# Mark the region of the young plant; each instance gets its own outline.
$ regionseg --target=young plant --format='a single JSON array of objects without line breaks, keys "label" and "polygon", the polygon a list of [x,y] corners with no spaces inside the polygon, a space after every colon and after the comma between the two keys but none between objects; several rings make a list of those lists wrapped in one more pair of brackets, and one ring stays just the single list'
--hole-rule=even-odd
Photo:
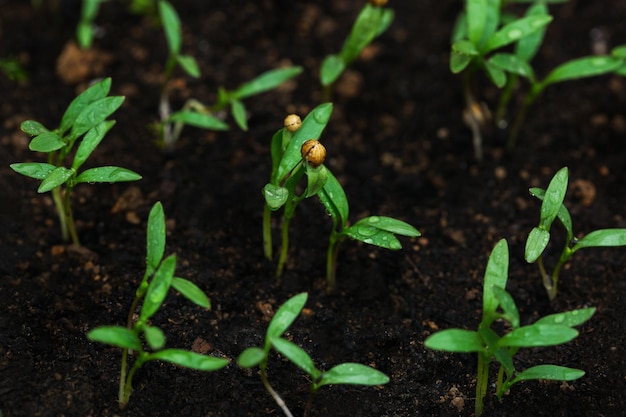
[{"label": "young plant", "polygon": [[282,337],[303,309],[307,299],[307,293],[301,293],[291,298],[280,307],[268,326],[263,347],[249,347],[241,353],[237,361],[240,367],[245,368],[259,367],[261,379],[265,388],[287,417],[293,417],[293,415],[279,394],[273,389],[268,380],[267,369],[269,354],[272,348],[308,374],[311,379],[311,386],[308,400],[305,407],[304,417],[308,416],[312,407],[313,400],[317,392],[322,386],[344,384],[371,386],[389,383],[389,378],[381,372],[373,368],[357,363],[345,363],[337,365],[326,371],[318,369],[309,355],[300,347]]},{"label": "young plant", "polygon": [[364,48],[368,45],[377,37],[384,33],[393,21],[394,15],[394,11],[383,7],[387,2],[387,0],[371,0],[362,8],[353,25],[350,33],[346,39],[340,52],[337,54],[328,55],[322,63],[320,70],[320,81],[323,88],[323,101],[330,101],[332,86],[345,70],[361,53]]},{"label": "young plant", "polygon": [[[561,366],[545,364],[530,367],[520,372],[516,370],[513,359],[520,348],[533,348],[560,345],[569,342],[579,334],[573,327],[580,325],[589,319],[595,312],[595,308],[586,308],[546,316],[529,325],[521,326],[518,310],[511,295],[505,290],[508,277],[509,251],[506,241],[502,239],[493,250],[489,258],[484,278],[483,289],[483,308],[482,319],[476,331],[455,328],[439,331],[428,337],[424,343],[427,348],[451,352],[478,354],[476,393],[475,416],[481,416],[483,409],[483,400],[487,393],[490,363],[494,358],[499,365],[496,383],[496,394],[499,400],[515,384],[522,381],[537,379],[547,380],[570,381],[584,376],[584,371]],[[494,322],[502,320],[512,329],[501,337],[491,327]]]},{"label": "young plant", "polygon": [[[125,97],[120,96],[108,96],[112,79],[106,78],[87,89],[72,101],[65,112],[58,128],[50,130],[37,121],[27,120],[21,124],[21,130],[33,137],[28,147],[31,151],[48,153],[47,163],[31,162],[10,164],[12,169],[21,174],[41,181],[38,193],[51,192],[58,213],[64,242],[71,240],[73,244],[80,245],[76,230],[71,205],[71,194],[76,185],[82,183],[110,183],[140,180],[141,176],[130,170],[115,166],[106,166],[87,169],[79,173],[79,170],[115,123],[115,121],[105,119],[120,107]],[[80,142],[73,157],[71,164],[67,161],[77,142]]]},{"label": "young plant", "polygon": [[81,14],[79,22],[76,28],[76,35],[78,43],[81,48],[90,48],[97,31],[94,21],[99,11],[100,4],[106,0],[82,0]]},{"label": "young plant", "polygon": [[[531,230],[527,239],[525,249],[525,258],[527,262],[532,263],[537,262],[544,286],[551,301],[557,296],[557,284],[561,269],[574,253],[580,249],[592,247],[607,247],[626,246],[626,229],[617,228],[596,230],[579,239],[574,236],[571,217],[569,211],[563,203],[568,185],[568,167],[563,167],[555,174],[546,190],[539,188],[530,188],[530,194],[542,201],[540,213],[540,220],[539,225]],[[543,260],[543,255],[550,240],[550,229],[553,222],[557,217],[565,229],[567,234],[566,240],[558,261],[551,274],[546,271]]]},{"label": "young plant", "polygon": [[[93,329],[87,335],[89,340],[122,348],[122,357],[118,398],[119,407],[123,409],[128,403],[132,390],[132,380],[137,370],[146,362],[156,360],[165,361],[180,366],[203,371],[214,371],[220,369],[230,362],[226,359],[208,356],[180,349],[165,349],[165,335],[161,329],[150,324],[150,320],[159,309],[171,287],[190,301],[203,308],[210,309],[210,302],[206,295],[192,282],[175,276],[176,256],[171,255],[163,259],[165,246],[166,233],[164,212],[161,203],[157,202],[150,211],[147,230],[147,245],[146,270],[137,290],[128,315],[126,326],[104,326]],[[128,367],[129,356],[134,351],[137,356],[129,372]],[[136,311],[139,303],[142,303],[137,320]],[[143,338],[149,349],[144,348]]]}]

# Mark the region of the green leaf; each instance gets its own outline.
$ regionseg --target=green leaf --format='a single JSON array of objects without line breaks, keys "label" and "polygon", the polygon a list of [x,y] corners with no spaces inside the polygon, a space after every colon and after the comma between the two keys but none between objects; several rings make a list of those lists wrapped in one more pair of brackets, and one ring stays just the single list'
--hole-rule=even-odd
[{"label": "green leaf", "polygon": [[175,122],[180,122],[187,125],[210,130],[227,130],[229,129],[228,125],[221,120],[212,115],[189,110],[183,110],[173,113],[167,120],[168,123]]},{"label": "green leaf", "polygon": [[305,118],[302,122],[302,126],[294,134],[288,144],[275,175],[271,182],[278,185],[292,170],[295,166],[302,158],[300,150],[305,141],[311,139],[318,139],[321,135],[329,120],[333,109],[332,103],[323,103],[312,110]]},{"label": "green leaf", "polygon": [[320,70],[320,81],[323,86],[327,86],[332,85],[336,81],[346,68],[346,65],[342,58],[338,55],[328,55],[323,61]]},{"label": "green leaf", "polygon": [[581,370],[577,369],[553,365],[539,365],[527,369],[517,375],[517,377],[511,382],[514,383],[527,380],[536,380],[538,379],[547,380],[568,381],[575,380],[583,376],[585,372]]},{"label": "green leaf", "polygon": [[486,51],[490,51],[515,42],[522,38],[542,29],[552,21],[552,17],[548,15],[531,15],[519,19],[504,26],[492,35],[487,42],[486,47]]},{"label": "green leaf", "polygon": [[20,128],[23,132],[28,134],[32,136],[37,136],[50,131],[40,123],[36,121],[32,120],[25,120],[20,124]]},{"label": "green leaf", "polygon": [[350,33],[346,39],[340,53],[341,58],[347,65],[355,60],[360,54],[364,48],[388,26],[393,15],[384,15],[389,12],[385,8],[371,6],[368,2],[363,8],[357,17],[354,23]]},{"label": "green leaf", "polygon": [[[530,62],[535,56],[543,41],[545,35],[546,27],[542,28],[535,32],[520,39],[515,46],[515,55],[525,62]],[[538,2],[531,4],[524,16],[548,16],[548,8],[544,2]]]},{"label": "green leaf", "polygon": [[472,57],[452,51],[450,55],[450,68],[451,72],[455,74],[459,73],[465,69],[469,65],[472,60]]},{"label": "green leaf", "polygon": [[50,173],[56,169],[56,166],[46,163],[30,162],[25,163],[15,163],[10,165],[11,169],[20,174],[32,178],[42,180],[47,177]]},{"label": "green leaf", "polygon": [[377,228],[366,224],[361,224],[358,222],[343,231],[344,234],[356,240],[369,244],[392,250],[398,250],[402,248],[400,241],[394,236],[394,234]]},{"label": "green leaf", "polygon": [[520,347],[538,347],[559,345],[570,341],[578,335],[578,331],[570,327],[562,325],[544,324],[533,324],[515,329],[501,338],[496,345],[499,347],[513,346]]},{"label": "green leaf", "polygon": [[568,179],[568,171],[567,167],[562,167],[553,177],[545,193],[541,208],[540,221],[540,226],[541,228],[549,231],[553,221],[556,217],[562,204],[567,191]]},{"label": "green leaf", "polygon": [[479,45],[484,32],[487,19],[487,12],[488,5],[487,0],[467,0],[466,7],[467,32],[468,38],[472,44]]},{"label": "green leaf", "polygon": [[239,356],[237,360],[238,365],[243,368],[250,368],[259,365],[266,357],[266,352],[261,349],[257,347],[251,347],[244,350]]},{"label": "green leaf", "polygon": [[143,329],[146,340],[151,349],[158,350],[162,349],[165,345],[166,338],[162,330],[157,327],[151,326],[145,326]]},{"label": "green leaf", "polygon": [[150,354],[146,360],[159,360],[172,363],[176,365],[202,371],[216,371],[226,366],[230,362],[226,359],[204,355],[193,352],[180,349],[166,349]]},{"label": "green leaf", "polygon": [[84,91],[73,100],[68,107],[63,116],[60,124],[59,131],[62,134],[66,132],[73,124],[79,115],[88,105],[107,96],[111,86],[111,78],[106,78],[101,81],[93,85]]},{"label": "green leaf", "polygon": [[50,191],[55,188],[67,182],[71,177],[75,175],[75,171],[68,169],[64,167],[57,167],[48,174],[43,180],[40,185],[38,189],[38,193],[42,193]]},{"label": "green leaf", "polygon": [[534,73],[532,67],[525,61],[513,54],[507,53],[499,53],[494,55],[487,61],[492,65],[504,71],[518,75],[534,81]]},{"label": "green leaf", "polygon": [[574,251],[579,249],[591,247],[609,247],[626,246],[626,229],[602,229],[600,230],[592,231],[581,239],[577,241],[573,248]]},{"label": "green leaf", "polygon": [[484,64],[485,69],[489,77],[492,81],[498,88],[502,88],[506,83],[507,78],[506,74],[503,70],[489,62],[490,61],[485,61]]},{"label": "green leaf", "polygon": [[231,103],[231,112],[235,121],[240,128],[245,131],[248,131],[247,118],[246,109],[244,105],[241,101],[232,98]]},{"label": "green leaf", "polygon": [[274,337],[271,342],[274,348],[294,364],[311,376],[312,380],[317,380],[321,373],[315,366],[311,358],[302,348],[280,337]]},{"label": "green leaf", "polygon": [[382,230],[408,237],[418,237],[422,234],[415,228],[406,222],[393,218],[384,216],[370,216],[361,220],[357,223],[370,225]]},{"label": "green leaf", "polygon": [[103,121],[120,107],[124,100],[124,96],[114,96],[110,97],[106,97],[93,102],[86,106],[76,118],[73,124],[72,131],[72,136],[75,138],[86,132]]},{"label": "green leaf", "polygon": [[[561,221],[567,232],[567,242],[571,241],[573,238],[573,227],[570,213],[563,203],[561,205],[557,214],[557,218]],[[537,198],[543,202],[545,195],[545,190],[538,188],[530,188],[529,191],[531,195]]]},{"label": "green leaf", "polygon": [[467,38],[467,30],[468,32],[466,13],[465,11],[461,11],[457,16],[453,29],[451,39],[453,43],[460,40]]},{"label": "green leaf", "polygon": [[534,263],[542,254],[549,243],[550,235],[548,231],[535,227],[530,232],[526,242],[525,249],[525,260],[529,263]]},{"label": "green leaf", "polygon": [[200,69],[194,57],[189,55],[176,55],[176,60],[183,70],[190,76],[195,78],[199,78],[201,74]]},{"label": "green leaf", "polygon": [[349,207],[347,198],[343,188],[331,171],[328,171],[328,178],[322,189],[318,194],[320,200],[325,207],[330,216],[334,219],[340,227],[339,229],[342,230],[346,228],[349,212]]},{"label": "green leaf", "polygon": [[589,56],[572,60],[560,65],[550,72],[541,83],[544,87],[551,84],[571,80],[597,76],[610,73],[618,69],[623,64],[622,60],[609,56]]},{"label": "green leaf", "polygon": [[281,208],[286,202],[289,196],[289,192],[287,188],[274,185],[269,183],[264,186],[262,191],[266,201],[266,203],[271,210],[275,211]]},{"label": "green leaf", "polygon": [[486,318],[490,322],[495,315],[499,302],[494,292],[494,287],[506,288],[508,277],[509,253],[507,241],[502,238],[496,245],[492,251],[489,258],[484,277],[483,292],[483,322]]},{"label": "green leaf", "polygon": [[622,45],[620,45],[616,47],[614,47],[611,51],[611,55],[616,58],[624,60],[626,59],[626,44]]},{"label": "green leaf", "polygon": [[325,184],[328,178],[329,171],[323,164],[315,168],[306,163],[305,167],[305,171],[307,175],[307,187],[304,196],[307,198],[318,194]]},{"label": "green leaf", "polygon": [[279,337],[284,333],[298,316],[307,301],[308,295],[307,293],[303,292],[287,300],[276,312],[267,329],[265,343],[265,351],[269,350],[272,339]]},{"label": "green leaf", "polygon": [[503,318],[504,318],[511,323],[511,325],[514,329],[519,327],[520,325],[519,313],[515,303],[510,293],[504,289],[498,286],[493,286],[492,288],[494,296],[496,297],[503,312]]},{"label": "green leaf", "polygon": [[165,248],[166,238],[166,227],[164,211],[161,202],[156,202],[151,209],[149,214],[147,227],[146,258],[146,275],[151,276],[158,267],[162,260]]},{"label": "green leaf", "polygon": [[434,333],[425,340],[424,345],[429,349],[460,353],[481,352],[485,350],[483,342],[477,332],[461,329],[447,329]]},{"label": "green leaf", "polygon": [[189,300],[200,307],[208,309],[211,308],[210,300],[202,290],[195,284],[189,280],[178,277],[174,277],[172,281],[172,287],[182,295]]},{"label": "green leaf", "polygon": [[368,366],[356,363],[344,363],[335,366],[322,374],[321,381],[316,385],[319,387],[326,385],[348,384],[370,386],[387,384],[389,381],[389,377],[381,372]]},{"label": "green leaf", "polygon": [[176,266],[176,255],[171,255],[165,258],[155,272],[154,276],[148,287],[141,310],[139,321],[145,323],[159,309],[167,294],[170,288]]},{"label": "green leaf", "polygon": [[100,167],[88,169],[82,172],[75,180],[76,183],[103,183],[105,182],[110,183],[134,181],[140,180],[142,177],[138,174],[128,169],[114,166],[103,166],[105,167]]},{"label": "green leaf", "polygon": [[84,137],[77,150],[72,165],[72,169],[78,170],[100,143],[108,131],[112,128],[116,121],[110,120],[112,121],[104,121],[90,129]]},{"label": "green leaf", "polygon": [[579,309],[562,313],[558,313],[549,315],[541,318],[533,324],[544,324],[561,325],[571,327],[577,326],[582,324],[592,317],[596,310],[595,308],[582,308],[584,309]]},{"label": "green leaf", "polygon": [[172,55],[177,55],[180,53],[182,45],[182,36],[180,19],[174,7],[168,2],[164,0],[159,0],[159,11],[168,46],[169,50]]},{"label": "green leaf", "polygon": [[267,91],[274,89],[286,81],[298,75],[303,71],[302,67],[296,66],[291,67],[275,69],[264,72],[252,80],[245,83],[232,92],[232,97],[240,100]]},{"label": "green leaf", "polygon": [[101,326],[88,332],[87,337],[90,341],[102,343],[122,348],[130,349],[139,352],[143,351],[140,339],[133,331],[125,327],[119,326]]},{"label": "green leaf", "polygon": [[34,151],[48,153],[61,149],[66,146],[66,142],[58,135],[54,132],[48,131],[37,136],[33,138],[29,144],[29,150]]}]

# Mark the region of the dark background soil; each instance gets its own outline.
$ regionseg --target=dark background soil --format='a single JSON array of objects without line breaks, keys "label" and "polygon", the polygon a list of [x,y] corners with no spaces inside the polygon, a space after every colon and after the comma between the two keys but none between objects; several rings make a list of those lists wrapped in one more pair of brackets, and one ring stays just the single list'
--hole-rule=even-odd
[{"label": "dark background soil", "polygon": [[[308,312],[296,321],[289,333],[323,370],[346,360],[369,364],[390,375],[391,383],[379,388],[341,387],[323,388],[315,402],[313,416],[468,416],[473,415],[476,357],[427,351],[422,341],[438,327],[476,328],[481,315],[481,283],[488,254],[500,238],[508,239],[511,251],[509,287],[525,324],[550,313],[588,306],[598,308],[577,339],[563,346],[525,351],[517,362],[520,369],[544,362],[580,368],[588,372],[582,379],[566,384],[533,381],[517,385],[500,404],[489,394],[485,416],[617,416],[625,414],[626,353],[622,320],[626,314],[624,270],[626,253],[619,249],[591,249],[577,253],[562,275],[559,297],[549,303],[535,267],[523,261],[524,239],[539,217],[539,204],[526,194],[529,186],[546,186],[554,172],[567,164],[572,185],[566,199],[578,234],[605,227],[625,227],[626,80],[608,76],[551,87],[533,109],[514,154],[503,152],[504,134],[495,130],[487,139],[484,163],[474,161],[470,134],[461,121],[462,98],[460,80],[448,71],[449,34],[461,1],[391,1],[397,16],[392,26],[338,83],[333,118],[321,139],[328,149],[327,165],[343,183],[350,202],[352,221],[371,214],[394,216],[419,227],[424,237],[403,242],[405,248],[397,253],[347,241],[340,255],[337,292],[328,295],[324,289],[325,248],[331,224],[320,204],[312,199],[301,204],[292,223],[290,259],[281,284],[274,277],[274,265],[263,258],[261,237],[262,189],[270,174],[269,141],[287,113],[305,114],[321,101],[317,72],[324,55],[338,51],[362,3],[346,1],[175,2],[185,29],[184,51],[199,59],[202,79],[177,78],[173,104],[179,107],[188,96],[212,104],[219,85],[233,88],[263,71],[289,64],[304,66],[303,74],[283,88],[247,100],[250,131],[236,129],[220,134],[188,128],[172,153],[158,150],[148,125],[156,120],[159,80],[166,54],[162,32],[148,20],[129,14],[121,2],[105,3],[97,20],[103,31],[94,49],[111,57],[81,82],[66,83],[56,72],[57,59],[74,34],[80,2],[68,1],[34,10],[28,1],[0,0],[0,57],[17,56],[30,76],[19,84],[0,77],[0,195],[0,409],[3,416],[250,416],[281,415],[254,372],[241,371],[235,364],[209,375],[154,362],[138,371],[129,407],[119,412],[116,402],[120,351],[86,341],[86,331],[103,324],[123,324],[144,266],[146,217],[152,204],[162,200],[168,220],[167,252],[179,255],[177,274],[192,280],[209,293],[214,308],[205,312],[172,294],[153,322],[165,330],[169,345],[234,359],[247,347],[260,344],[272,311],[297,292],[309,291]],[[35,182],[11,172],[9,163],[44,159],[27,150],[28,138],[18,130],[20,121],[32,118],[54,128],[67,105],[88,79],[111,75],[114,94],[125,94],[126,102],[112,117],[118,122],[88,163],[121,165],[141,173],[144,179],[136,183],[77,187],[73,201],[84,251],[63,245],[50,195],[37,195]],[[539,75],[570,58],[591,54],[592,37],[602,34],[609,48],[626,42],[626,2],[570,0],[568,4],[550,7],[555,17],[535,64]],[[302,414],[309,384],[304,374],[276,356],[270,363],[269,377],[296,416]],[[484,101],[493,106],[497,91],[486,82],[480,88]],[[596,196],[587,202],[583,185],[592,186]],[[128,208],[113,210],[114,206],[132,194]]]}]

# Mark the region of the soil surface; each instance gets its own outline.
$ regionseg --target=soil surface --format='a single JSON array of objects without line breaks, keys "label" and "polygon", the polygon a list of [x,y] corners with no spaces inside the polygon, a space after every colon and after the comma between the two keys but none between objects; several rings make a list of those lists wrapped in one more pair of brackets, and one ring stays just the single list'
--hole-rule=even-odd
[{"label": "soil surface", "polygon": [[[351,221],[374,214],[396,217],[419,227],[422,238],[402,240],[404,249],[394,252],[347,241],[340,252],[336,292],[327,294],[324,285],[326,244],[332,223],[317,200],[302,202],[292,223],[289,261],[281,283],[274,276],[275,264],[263,258],[261,234],[263,199],[260,191],[270,174],[269,141],[288,113],[306,114],[322,100],[317,73],[324,55],[338,51],[362,3],[347,1],[175,1],[185,32],[183,51],[197,57],[203,76],[197,80],[175,75],[172,102],[175,108],[191,97],[213,104],[219,85],[232,89],[264,71],[284,65],[303,65],[303,74],[280,89],[247,99],[250,131],[242,132],[228,116],[230,131],[217,133],[186,127],[174,150],[166,154],[156,147],[150,124],[156,121],[160,78],[167,55],[163,33],[150,19],[130,14],[122,2],[104,2],[97,20],[101,31],[87,57],[71,46],[79,10],[79,1],[51,2],[36,9],[27,1],[0,0],[0,58],[15,56],[28,72],[28,79],[17,83],[0,77],[0,194],[0,412],[4,417],[63,416],[282,416],[255,372],[240,370],[233,361],[248,346],[259,346],[272,313],[291,296],[306,290],[310,296],[305,311],[288,333],[323,370],[342,362],[363,362],[388,374],[392,382],[382,387],[325,387],[315,398],[312,416],[473,416],[476,363],[475,355],[434,352],[424,348],[423,340],[438,329],[457,327],[475,329],[480,319],[482,280],[488,255],[499,239],[507,238],[511,253],[509,290],[517,302],[523,324],[547,314],[589,306],[598,308],[594,317],[580,328],[580,337],[563,346],[522,351],[516,366],[521,369],[544,362],[585,369],[585,377],[569,383],[531,381],[517,385],[498,403],[490,386],[485,416],[617,416],[625,414],[626,352],[622,319],[626,315],[625,250],[591,249],[577,253],[562,273],[560,292],[554,303],[548,301],[535,265],[527,265],[523,257],[525,238],[539,218],[539,203],[527,195],[529,186],[544,187],[562,165],[570,168],[570,189],[566,198],[579,237],[597,228],[626,227],[626,87],[624,78],[605,76],[551,87],[533,108],[513,154],[504,152],[504,133],[495,129],[485,139],[485,160],[480,164],[474,159],[470,132],[462,121],[461,79],[448,70],[449,38],[461,1],[390,1],[397,16],[389,30],[368,48],[336,85],[333,116],[321,139],[329,152],[326,164],[342,183],[351,204]],[[83,249],[63,244],[50,194],[38,195],[36,182],[12,172],[9,163],[44,159],[28,150],[28,138],[18,130],[23,119],[36,119],[51,128],[57,126],[66,106],[90,79],[112,76],[112,93],[126,95],[125,104],[112,117],[117,123],[88,163],[92,166],[114,164],[140,172],[144,180],[134,183],[77,186],[72,199]],[[147,363],[137,374],[128,409],[119,411],[116,401],[121,350],[88,342],[86,331],[105,324],[123,324],[144,268],[146,216],[154,202],[162,201],[168,221],[167,252],[178,255],[177,275],[191,279],[209,294],[214,308],[205,312],[172,293],[152,322],[166,331],[168,345],[233,359],[228,367],[216,373],[203,373],[156,362]],[[626,43],[626,2],[616,0],[600,2],[572,0],[550,7],[555,17],[536,61],[539,75],[566,60],[593,53],[593,48]],[[310,383],[301,371],[275,354],[269,364],[269,379],[295,415],[302,415]],[[493,108],[498,92],[484,79],[478,86],[483,100]],[[553,263],[561,236],[557,230],[546,262]]]}]

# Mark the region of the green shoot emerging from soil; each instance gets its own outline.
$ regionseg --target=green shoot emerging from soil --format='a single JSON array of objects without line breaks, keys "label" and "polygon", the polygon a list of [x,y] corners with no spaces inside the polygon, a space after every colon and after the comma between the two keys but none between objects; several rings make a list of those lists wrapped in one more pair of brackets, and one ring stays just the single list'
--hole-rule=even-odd
[{"label": "green shoot emerging from soil", "polygon": [[[545,380],[572,381],[583,376],[585,371],[561,366],[545,364],[534,366],[519,372],[515,369],[513,358],[520,348],[533,348],[558,345],[566,343],[577,337],[578,333],[573,327],[580,325],[589,319],[595,312],[595,308],[586,308],[545,316],[531,325],[521,326],[518,310],[512,297],[505,289],[508,277],[509,252],[506,241],[502,239],[496,246],[490,256],[484,278],[483,297],[483,315],[477,331],[471,331],[459,328],[442,330],[428,337],[425,342],[425,346],[431,349],[462,353],[476,352],[478,356],[475,415],[480,416],[483,410],[483,400],[487,393],[489,376],[489,365],[494,358],[499,364],[496,386],[496,394],[499,400],[517,382],[536,379]],[[503,336],[498,335],[491,327],[494,321],[505,321],[512,329]]]},{"label": "green shoot emerging from soil", "polygon": [[386,0],[373,0],[365,4],[357,17],[349,34],[344,43],[340,53],[327,56],[322,63],[320,70],[320,81],[323,88],[323,93],[324,101],[330,101],[332,86],[350,64],[360,55],[364,48],[370,44],[374,39],[384,33],[393,21],[394,15],[394,11],[383,7],[386,3]]},{"label": "green shoot emerging from soil", "polygon": [[260,376],[265,388],[282,410],[287,417],[293,417],[293,415],[280,396],[269,383],[267,375],[267,366],[269,354],[272,348],[278,352],[309,375],[311,379],[310,393],[304,412],[304,417],[309,415],[315,395],[322,386],[329,385],[348,384],[370,386],[386,384],[389,380],[388,376],[375,369],[358,363],[345,363],[337,365],[326,371],[322,371],[317,368],[308,354],[301,348],[281,336],[286,332],[302,310],[307,300],[307,293],[301,293],[291,298],[280,307],[271,321],[268,327],[263,348],[257,347],[248,348],[242,352],[237,361],[242,368],[250,368],[258,366],[260,370]]},{"label": "green shoot emerging from soil", "polygon": [[[568,185],[568,170],[565,166],[555,174],[546,190],[539,188],[530,188],[530,195],[542,200],[539,225],[533,228],[528,237],[525,248],[525,258],[527,262],[532,263],[536,262],[541,273],[542,279],[550,300],[554,299],[557,294],[557,284],[561,269],[574,253],[580,249],[592,247],[607,247],[626,246],[626,229],[602,229],[594,231],[579,239],[574,236],[571,217],[569,211],[563,203]],[[556,265],[550,275],[546,270],[543,260],[543,255],[550,240],[550,229],[553,222],[557,217],[567,232],[567,238]]]},{"label": "green shoot emerging from soil", "polygon": [[[146,361],[159,360],[169,362],[179,366],[204,371],[215,371],[227,365],[229,361],[226,359],[203,355],[193,352],[180,349],[164,349],[165,337],[161,329],[148,323],[153,315],[158,311],[171,287],[192,302],[203,308],[210,308],[209,298],[194,284],[185,279],[174,276],[176,265],[176,255],[171,255],[163,259],[166,235],[164,211],[161,203],[156,203],[150,212],[147,231],[147,246],[146,269],[129,312],[126,326],[104,326],[91,330],[87,336],[89,340],[122,348],[122,357],[118,400],[120,408],[124,408],[128,403],[132,390],[132,381],[135,373]],[[133,351],[138,355],[128,372],[128,357]],[[139,303],[142,303],[138,318],[134,320]],[[142,336],[149,348],[147,351],[142,342]]]},{"label": "green shoot emerging from soil", "polygon": [[[120,107],[125,97],[120,96],[108,96],[112,79],[107,78],[90,87],[74,99],[68,107],[63,116],[59,127],[51,131],[35,120],[24,121],[21,125],[21,130],[33,137],[29,145],[30,150],[48,154],[47,163],[29,162],[11,164],[11,168],[21,174],[41,181],[38,193],[51,192],[59,217],[63,239],[79,246],[79,241],[75,226],[70,202],[72,190],[78,183],[110,183],[140,180],[141,176],[130,170],[114,166],[107,166],[87,169],[79,173],[79,170],[115,123],[115,121],[105,119]],[[79,142],[71,164],[67,161],[77,142]]]}]

